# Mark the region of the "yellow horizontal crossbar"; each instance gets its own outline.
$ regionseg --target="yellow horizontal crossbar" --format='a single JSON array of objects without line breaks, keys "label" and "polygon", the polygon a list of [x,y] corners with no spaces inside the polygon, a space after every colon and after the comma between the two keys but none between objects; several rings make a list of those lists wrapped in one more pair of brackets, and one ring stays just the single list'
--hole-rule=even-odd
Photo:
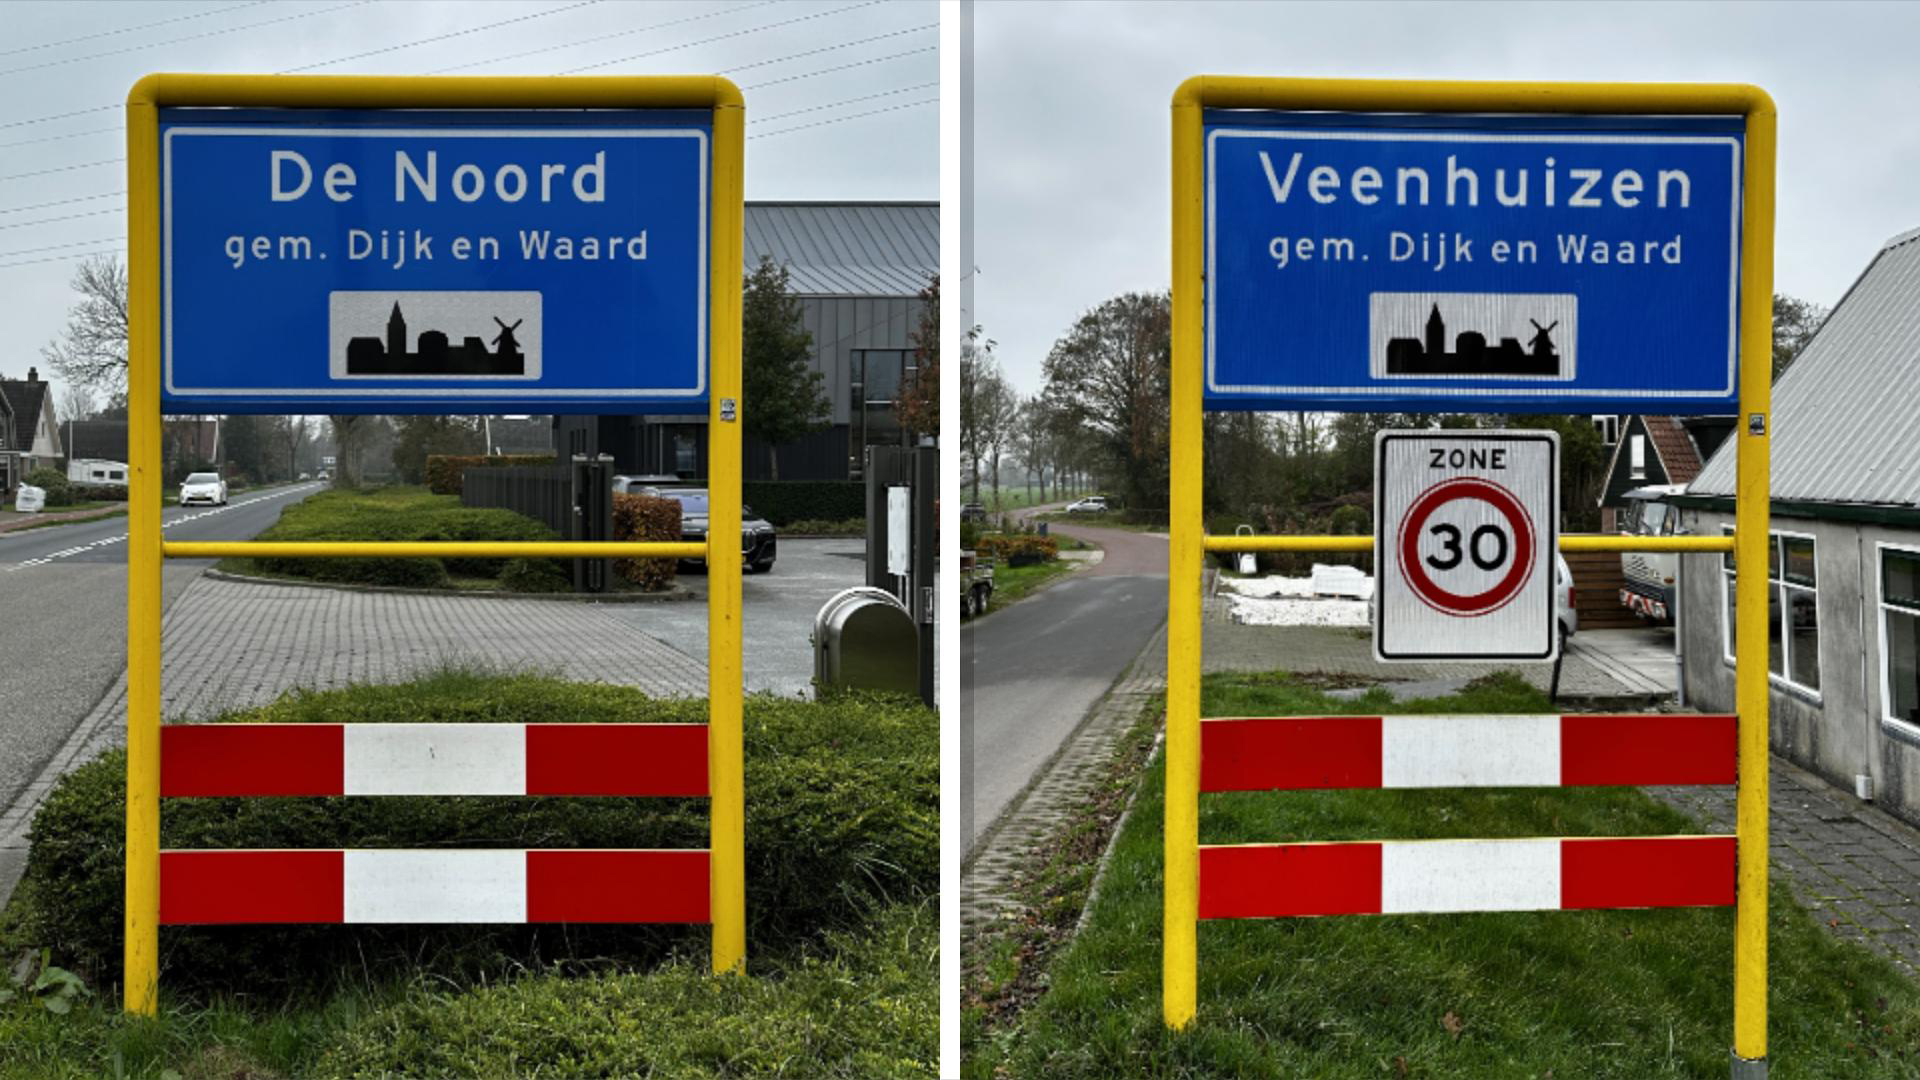
[{"label": "yellow horizontal crossbar", "polygon": [[[1663,537],[1590,535],[1563,535],[1558,539],[1561,552],[1660,552],[1715,553],[1731,552],[1734,547],[1734,536],[1667,536]],[[1204,538],[1204,550],[1215,552],[1367,552],[1373,549],[1373,537],[1320,535],[1274,536],[1221,535]]]},{"label": "yellow horizontal crossbar", "polygon": [[171,558],[406,558],[410,557],[527,558],[645,557],[691,559],[708,557],[707,544],[694,542],[608,542],[562,541],[536,542],[443,541],[437,542],[165,542],[161,546],[163,556]]}]

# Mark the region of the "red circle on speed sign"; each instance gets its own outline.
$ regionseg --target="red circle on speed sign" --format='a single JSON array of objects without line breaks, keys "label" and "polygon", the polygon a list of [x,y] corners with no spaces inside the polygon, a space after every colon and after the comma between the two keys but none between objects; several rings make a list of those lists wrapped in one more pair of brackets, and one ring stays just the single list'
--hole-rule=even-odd
[{"label": "red circle on speed sign", "polygon": [[[1513,599],[1526,584],[1533,564],[1535,545],[1533,525],[1517,498],[1504,487],[1483,478],[1459,477],[1437,483],[1417,497],[1402,522],[1399,539],[1400,567],[1402,576],[1422,602],[1448,615],[1474,616],[1492,613]],[[1419,557],[1420,538],[1426,524],[1436,510],[1446,504],[1464,498],[1488,503],[1505,519],[1514,538],[1514,555],[1509,572],[1488,590],[1473,594],[1458,594],[1437,585],[1427,573]]]}]

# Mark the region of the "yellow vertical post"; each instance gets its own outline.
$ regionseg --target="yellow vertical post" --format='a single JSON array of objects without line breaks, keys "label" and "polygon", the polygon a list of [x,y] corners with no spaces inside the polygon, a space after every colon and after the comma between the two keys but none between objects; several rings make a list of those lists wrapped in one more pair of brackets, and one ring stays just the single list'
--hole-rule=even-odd
[{"label": "yellow vertical post", "polygon": [[[1740,418],[1737,436],[1736,572],[1736,709],[1739,719],[1736,823],[1738,856],[1734,975],[1734,1051],[1736,1076],[1764,1075],[1767,1050],[1767,933],[1769,829],[1769,607],[1770,433],[1774,184],[1776,113],[1766,93],[1753,89],[1747,117],[1740,344]],[[1759,1064],[1742,1072],[1742,1062]]]},{"label": "yellow vertical post", "polygon": [[128,96],[127,113],[129,303],[128,436],[129,484],[126,819],[123,1007],[129,1013],[152,1015],[157,1011],[159,888],[161,553],[161,437],[159,351],[159,211],[157,106],[141,84]]},{"label": "yellow vertical post", "polygon": [[713,131],[710,294],[709,528],[708,532],[709,642],[710,898],[713,970],[717,973],[742,972],[745,960],[742,617],[742,428],[745,404],[742,400],[743,152],[744,102],[729,80],[717,78]]},{"label": "yellow vertical post", "polygon": [[1173,255],[1171,294],[1170,538],[1169,569],[1163,927],[1163,1016],[1169,1028],[1185,1028],[1194,1019],[1197,997],[1198,843],[1202,546],[1202,304],[1205,285],[1201,263],[1203,201],[1202,116],[1198,80],[1189,80],[1175,94],[1172,111],[1172,209]]}]

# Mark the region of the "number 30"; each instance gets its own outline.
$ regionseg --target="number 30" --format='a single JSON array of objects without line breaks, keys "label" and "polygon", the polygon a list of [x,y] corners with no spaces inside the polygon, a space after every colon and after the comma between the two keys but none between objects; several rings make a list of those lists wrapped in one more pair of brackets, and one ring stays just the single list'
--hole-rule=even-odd
[{"label": "number 30", "polygon": [[[1505,532],[1496,525],[1488,524],[1475,528],[1466,546],[1466,555],[1470,556],[1475,565],[1484,571],[1492,571],[1505,563],[1508,557],[1509,543]],[[1442,537],[1445,559],[1430,554],[1425,560],[1435,569],[1442,571],[1451,570],[1460,565],[1463,556],[1460,529],[1454,525],[1442,523],[1430,527],[1429,534]],[[1482,541],[1489,537],[1494,541],[1494,555],[1490,558],[1482,558]]]}]

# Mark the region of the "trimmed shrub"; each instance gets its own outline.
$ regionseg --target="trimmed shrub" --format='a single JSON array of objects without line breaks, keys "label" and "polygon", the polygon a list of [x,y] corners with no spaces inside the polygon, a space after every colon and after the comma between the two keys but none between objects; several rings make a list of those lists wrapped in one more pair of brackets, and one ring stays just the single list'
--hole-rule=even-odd
[{"label": "trimmed shrub", "polygon": [[45,506],[54,507],[71,505],[74,501],[71,484],[67,477],[59,470],[48,467],[40,467],[29,472],[24,479],[25,484],[44,489],[46,494]]},{"label": "trimmed shrub", "polygon": [[[616,493],[613,497],[613,539],[617,541],[678,541],[682,539],[682,505],[677,499]],[[678,560],[669,558],[648,558],[644,559],[615,559],[612,564],[615,574],[647,591],[660,591],[669,587],[676,577]]]},{"label": "trimmed shrub", "polygon": [[498,579],[501,587],[512,592],[533,593],[559,593],[572,591],[572,581],[564,560],[516,558],[507,562]]},{"label": "trimmed shrub", "polygon": [[788,532],[797,535],[848,537],[865,536],[867,523],[863,517],[838,521],[809,519],[797,520],[782,527]]},{"label": "trimmed shrub", "polygon": [[891,906],[877,915],[870,933],[838,936],[772,977],[715,978],[699,962],[684,960],[647,974],[602,974],[576,979],[545,974],[455,995],[422,986],[400,1003],[373,1012],[348,1030],[322,1055],[311,1075],[318,1077],[505,1077],[509,1076],[684,1077],[933,1077],[938,1073],[938,910],[930,904]]},{"label": "trimmed shrub", "polygon": [[552,465],[557,459],[551,455],[428,455],[425,465],[425,479],[430,492],[442,495],[461,495],[463,488],[463,474],[467,468],[543,465]]},{"label": "trimmed shrub", "polygon": [[984,557],[1007,560],[1011,565],[1022,565],[1034,562],[1050,561],[1058,557],[1058,539],[1050,535],[1044,536],[1036,534],[983,534],[976,538],[974,548],[976,553]]},{"label": "trimmed shrub", "polygon": [[[260,540],[295,541],[544,541],[557,539],[552,530],[540,522],[508,510],[464,507],[447,497],[429,495],[416,488],[367,491],[326,491],[284,508],[279,521],[259,535]],[[264,571],[318,580],[407,587],[444,587],[450,575],[497,579],[507,567],[508,559],[491,558],[419,559],[357,559],[259,558],[256,564]]]},{"label": "trimmed shrub", "polygon": [[744,502],[775,527],[787,527],[792,521],[866,519],[865,484],[858,481],[745,481],[743,487]]},{"label": "trimmed shrub", "polygon": [[69,488],[72,503],[99,502],[126,502],[129,497],[129,489],[126,485],[80,484],[69,482]]},{"label": "trimmed shrub", "polygon": [[[755,695],[747,700],[745,718],[748,935],[755,957],[790,955],[825,930],[858,928],[878,904],[931,897],[938,889],[938,726],[936,716],[911,699],[850,693],[826,704]],[[178,798],[165,801],[161,842],[165,848],[698,848],[707,845],[707,803],[703,799],[442,797],[438,798]],[[484,978],[553,961],[600,959],[649,964],[704,941],[706,928],[630,926],[352,926],[169,927],[162,931],[163,976],[176,992],[203,986],[226,993],[322,991],[330,977],[353,981],[389,966],[461,980]],[[117,979],[121,952],[125,754],[115,749],[65,775],[45,801],[31,826],[28,862],[13,908],[23,934],[97,986]],[[450,672],[407,684],[288,694],[271,705],[226,715],[223,722],[597,722],[616,723],[705,722],[704,700],[650,698],[634,689],[543,678]]]}]

